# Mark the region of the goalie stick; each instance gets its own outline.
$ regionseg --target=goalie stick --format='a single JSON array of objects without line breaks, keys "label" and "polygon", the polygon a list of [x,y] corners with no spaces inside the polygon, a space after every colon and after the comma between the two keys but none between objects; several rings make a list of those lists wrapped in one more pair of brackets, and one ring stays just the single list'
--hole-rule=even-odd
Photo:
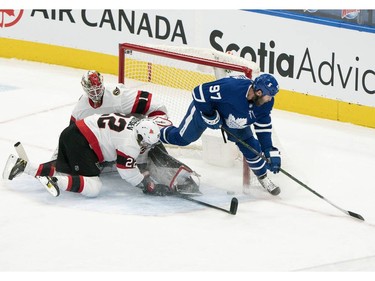
[{"label": "goalie stick", "polygon": [[[280,172],[281,172],[294,181],[306,189],[325,201],[342,212],[350,216],[360,220],[364,221],[364,218],[360,215],[356,213],[346,210],[336,205],[311,188],[301,181],[296,178],[286,171],[284,169],[280,168]],[[220,128],[239,142],[244,146],[255,154],[260,157],[268,163],[269,163],[269,161],[265,156],[249,145],[230,131],[223,127]]]}]

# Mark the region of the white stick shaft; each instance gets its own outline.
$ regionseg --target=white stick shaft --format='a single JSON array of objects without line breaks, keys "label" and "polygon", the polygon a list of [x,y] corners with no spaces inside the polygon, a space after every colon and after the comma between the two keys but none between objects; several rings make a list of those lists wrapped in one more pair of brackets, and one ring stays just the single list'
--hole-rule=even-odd
[{"label": "white stick shaft", "polygon": [[19,142],[17,142],[14,146],[17,153],[19,157],[27,161],[29,161],[28,157],[24,149],[23,145]]}]

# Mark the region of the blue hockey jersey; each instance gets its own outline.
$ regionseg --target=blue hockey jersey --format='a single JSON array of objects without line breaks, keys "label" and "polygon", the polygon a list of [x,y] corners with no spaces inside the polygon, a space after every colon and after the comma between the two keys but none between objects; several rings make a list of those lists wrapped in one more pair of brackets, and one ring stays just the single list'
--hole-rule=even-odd
[{"label": "blue hockey jersey", "polygon": [[274,99],[260,106],[257,106],[246,98],[247,93],[254,81],[243,76],[235,76],[223,78],[212,82],[205,83],[194,88],[192,95],[194,106],[205,115],[209,116],[213,115],[216,109],[223,121],[223,125],[237,136],[243,140],[252,136],[251,125],[254,125],[255,132],[263,150],[272,147],[272,142],[271,138],[272,126],[271,118],[270,114],[274,104]]}]

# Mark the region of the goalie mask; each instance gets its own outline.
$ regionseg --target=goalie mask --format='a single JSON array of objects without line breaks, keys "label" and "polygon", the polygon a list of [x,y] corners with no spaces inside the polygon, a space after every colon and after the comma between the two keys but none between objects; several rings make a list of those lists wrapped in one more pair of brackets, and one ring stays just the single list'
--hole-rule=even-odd
[{"label": "goalie mask", "polygon": [[151,119],[146,118],[138,121],[134,126],[133,130],[135,133],[138,144],[142,147],[146,148],[150,148],[156,145],[160,140],[160,130],[157,124]]},{"label": "goalie mask", "polygon": [[98,72],[94,70],[91,70],[86,72],[83,76],[81,80],[81,84],[84,90],[88,96],[93,102],[97,102],[101,101],[101,99],[104,93],[103,76]]},{"label": "goalie mask", "polygon": [[277,94],[279,90],[279,86],[277,81],[276,80],[272,75],[268,74],[263,74],[255,78],[253,85],[254,91],[256,91],[261,90],[263,95],[268,95],[272,97],[273,97]]}]

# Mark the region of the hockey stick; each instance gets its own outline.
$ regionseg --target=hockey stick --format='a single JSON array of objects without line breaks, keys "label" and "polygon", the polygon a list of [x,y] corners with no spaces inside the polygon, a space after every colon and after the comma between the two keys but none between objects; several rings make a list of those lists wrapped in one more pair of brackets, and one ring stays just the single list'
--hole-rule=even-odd
[{"label": "hockey stick", "polygon": [[19,142],[18,142],[14,144],[14,147],[17,153],[20,158],[27,161],[28,163],[29,161],[28,157],[27,155],[22,144]]},{"label": "hockey stick", "polygon": [[194,202],[201,205],[215,209],[234,215],[236,215],[238,206],[238,199],[235,197],[234,196],[231,200],[230,209],[228,210],[199,200],[189,197],[189,196],[177,193],[174,196],[184,199],[189,201]]},{"label": "hockey stick", "polygon": [[[346,214],[350,216],[358,219],[364,221],[364,218],[360,215],[356,213],[343,209],[340,207],[336,205],[329,200],[322,196],[322,195],[315,191],[304,183],[296,178],[286,171],[284,169],[280,168],[280,172],[281,172],[294,181],[317,196],[325,201],[334,207]],[[234,134],[225,128],[221,127],[227,134],[231,136],[244,146],[255,154],[260,157],[268,163],[269,163],[269,160],[262,154],[242,140]]]}]

